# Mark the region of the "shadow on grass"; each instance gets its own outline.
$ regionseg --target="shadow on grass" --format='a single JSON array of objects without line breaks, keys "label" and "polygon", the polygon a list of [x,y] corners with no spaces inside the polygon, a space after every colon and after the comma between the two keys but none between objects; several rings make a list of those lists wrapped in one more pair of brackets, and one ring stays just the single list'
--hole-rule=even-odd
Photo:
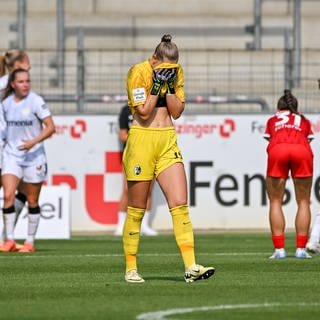
[{"label": "shadow on grass", "polygon": [[180,282],[184,282],[184,281],[183,277],[169,276],[146,276],[142,277],[147,281],[147,280],[151,280],[166,281]]}]

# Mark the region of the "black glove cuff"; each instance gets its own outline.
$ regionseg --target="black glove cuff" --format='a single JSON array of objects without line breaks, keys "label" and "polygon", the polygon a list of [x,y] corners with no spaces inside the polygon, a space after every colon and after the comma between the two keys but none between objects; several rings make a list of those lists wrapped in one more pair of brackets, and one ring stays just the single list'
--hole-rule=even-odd
[{"label": "black glove cuff", "polygon": [[153,86],[152,86],[150,94],[153,95],[159,95],[160,91],[161,91],[161,87],[162,87],[161,83],[157,82],[153,83]]},{"label": "black glove cuff", "polygon": [[168,93],[171,94],[175,94],[175,90],[174,85],[173,83],[167,83],[168,85]]}]

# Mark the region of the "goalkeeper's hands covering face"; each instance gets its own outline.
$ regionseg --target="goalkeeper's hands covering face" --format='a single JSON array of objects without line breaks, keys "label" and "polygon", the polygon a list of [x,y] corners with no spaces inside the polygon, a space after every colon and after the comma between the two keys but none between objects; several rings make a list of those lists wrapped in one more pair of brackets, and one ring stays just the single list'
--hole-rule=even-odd
[{"label": "goalkeeper's hands covering face", "polygon": [[153,71],[153,85],[151,89],[151,95],[159,95],[161,91],[162,86],[166,83],[168,87],[168,92],[171,93],[175,93],[174,89],[174,85],[176,78],[176,68],[160,68],[162,69],[157,69]]},{"label": "goalkeeper's hands covering face", "polygon": [[151,90],[151,94],[154,95],[159,95],[161,91],[162,86],[165,85],[167,86],[167,93],[171,94],[175,94],[175,90],[174,86],[177,78],[177,72],[178,64],[170,63],[162,63],[156,67],[153,71],[153,85]]}]

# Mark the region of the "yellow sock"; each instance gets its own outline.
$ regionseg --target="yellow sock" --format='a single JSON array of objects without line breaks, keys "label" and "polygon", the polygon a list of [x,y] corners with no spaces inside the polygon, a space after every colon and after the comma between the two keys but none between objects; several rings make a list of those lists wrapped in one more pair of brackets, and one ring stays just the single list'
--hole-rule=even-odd
[{"label": "yellow sock", "polygon": [[188,205],[182,205],[171,209],[170,210],[172,216],[174,232],[176,241],[181,253],[184,263],[185,267],[188,267],[195,263],[194,244],[194,240],[193,229],[189,214]]},{"label": "yellow sock", "polygon": [[139,245],[140,235],[140,230],[142,219],[144,215],[145,209],[129,207],[127,209],[127,214],[124,226],[123,233],[123,247],[125,256],[126,268],[126,272],[135,269],[137,270],[137,254]]}]

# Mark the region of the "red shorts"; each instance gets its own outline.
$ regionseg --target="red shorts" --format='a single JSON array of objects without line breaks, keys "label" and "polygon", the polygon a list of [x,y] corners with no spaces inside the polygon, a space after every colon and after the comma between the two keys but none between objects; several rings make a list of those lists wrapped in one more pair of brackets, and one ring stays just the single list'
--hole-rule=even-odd
[{"label": "red shorts", "polygon": [[267,176],[270,177],[284,178],[288,178],[289,170],[291,173],[291,178],[313,177],[313,154],[311,149],[309,145],[298,144],[294,144],[280,143],[282,144],[275,145],[267,149],[268,155]]}]

